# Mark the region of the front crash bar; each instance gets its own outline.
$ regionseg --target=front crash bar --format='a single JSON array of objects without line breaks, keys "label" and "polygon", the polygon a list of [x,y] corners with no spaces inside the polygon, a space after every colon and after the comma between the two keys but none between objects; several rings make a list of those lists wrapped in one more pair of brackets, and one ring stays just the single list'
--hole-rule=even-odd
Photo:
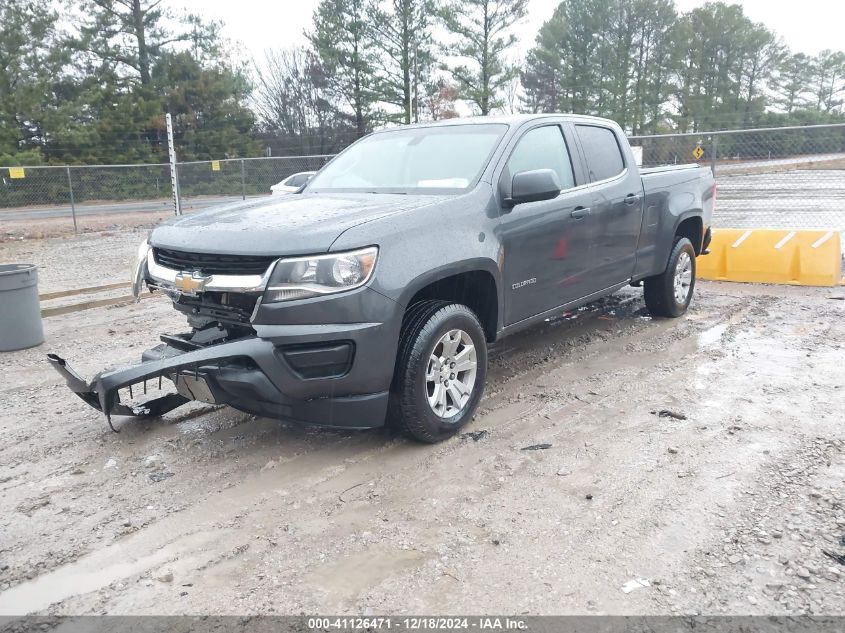
[{"label": "front crash bar", "polygon": [[190,400],[178,393],[172,393],[134,405],[122,404],[119,399],[119,389],[142,383],[154,378],[174,376],[183,371],[190,370],[197,372],[201,364],[218,362],[240,358],[249,357],[253,347],[259,342],[255,336],[220,344],[162,359],[145,362],[135,366],[99,373],[88,384],[67,364],[66,360],[55,354],[48,354],[48,361],[64,378],[69,388],[88,404],[104,413],[111,429],[116,432],[111,420],[111,414],[141,417],[153,417],[162,415]]}]

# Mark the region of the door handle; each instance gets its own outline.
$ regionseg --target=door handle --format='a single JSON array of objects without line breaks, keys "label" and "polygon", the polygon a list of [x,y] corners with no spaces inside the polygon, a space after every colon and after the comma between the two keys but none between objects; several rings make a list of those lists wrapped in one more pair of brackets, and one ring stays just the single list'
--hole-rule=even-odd
[{"label": "door handle", "polygon": [[639,201],[640,197],[638,195],[632,194],[628,194],[625,198],[624,200],[626,205],[632,205]]},{"label": "door handle", "polygon": [[589,207],[578,207],[571,211],[570,216],[575,219],[580,219],[588,215],[591,211]]}]

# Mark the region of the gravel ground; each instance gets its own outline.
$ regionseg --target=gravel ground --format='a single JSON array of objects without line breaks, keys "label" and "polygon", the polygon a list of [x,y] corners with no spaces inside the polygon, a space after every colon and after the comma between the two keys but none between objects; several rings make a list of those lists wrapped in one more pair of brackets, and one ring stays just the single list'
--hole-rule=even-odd
[{"label": "gravel ground", "polygon": [[133,213],[117,213],[83,217],[78,219],[78,235],[74,234],[72,219],[68,217],[17,219],[5,218],[0,211],[0,244],[14,243],[27,240],[38,240],[50,238],[63,238],[73,240],[80,236],[95,236],[104,232],[119,232],[141,230],[147,232],[160,222],[172,216],[169,212],[152,211]]},{"label": "gravel ground", "polygon": [[44,293],[84,288],[122,282],[129,284],[132,258],[142,240],[149,234],[149,229],[137,228],[132,230],[106,231],[75,236],[56,237],[49,239],[21,239],[0,244],[0,263],[35,264],[38,268],[39,292]]},{"label": "gravel ground", "polygon": [[[43,359],[47,350],[63,354],[87,377],[106,366],[135,362],[160,332],[180,332],[184,323],[164,299],[69,314],[45,320],[46,343],[39,348],[1,355],[0,468],[0,614],[223,614],[337,612],[584,614],[845,614],[845,566],[823,553],[845,554],[845,371],[845,304],[843,290],[700,283],[690,313],[677,320],[651,320],[635,288],[505,340],[494,349],[486,396],[466,435],[433,447],[415,444],[388,431],[340,432],[307,428],[195,403],[152,421],[117,420],[122,432],[111,434],[102,417],[73,396]],[[2,245],[2,259],[40,263],[43,291],[120,281],[143,231]]]}]

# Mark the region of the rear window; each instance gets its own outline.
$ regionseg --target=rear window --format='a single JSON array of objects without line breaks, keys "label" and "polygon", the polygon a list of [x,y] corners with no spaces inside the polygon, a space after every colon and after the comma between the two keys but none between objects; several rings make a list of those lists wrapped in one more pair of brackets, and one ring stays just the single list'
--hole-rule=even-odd
[{"label": "rear window", "polygon": [[595,182],[611,178],[621,173],[625,166],[621,151],[615,133],[607,128],[588,125],[576,125],[576,130],[581,141],[591,181]]}]

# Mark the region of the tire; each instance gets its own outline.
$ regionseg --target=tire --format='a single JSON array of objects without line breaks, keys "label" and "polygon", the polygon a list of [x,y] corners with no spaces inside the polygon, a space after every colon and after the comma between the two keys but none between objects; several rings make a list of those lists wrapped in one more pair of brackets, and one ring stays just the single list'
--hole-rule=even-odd
[{"label": "tire", "polygon": [[[403,321],[389,405],[389,422],[416,440],[427,443],[436,443],[452,437],[471,419],[481,398],[486,378],[487,362],[486,340],[482,326],[474,312],[464,305],[433,300],[420,302],[409,307]],[[460,394],[460,402],[456,402],[455,393]],[[434,361],[445,357],[447,362]],[[474,358],[474,370],[466,369],[472,365]],[[471,384],[468,393],[463,392]],[[449,359],[457,359],[453,364]]]},{"label": "tire", "polygon": [[[691,241],[683,236],[676,240],[669,257],[665,271],[659,275],[649,277],[644,280],[644,297],[647,308],[652,316],[661,317],[679,317],[685,313],[691,301],[695,285],[696,273],[696,256]],[[685,274],[681,275],[682,269]],[[683,277],[678,281],[679,276]]]}]

